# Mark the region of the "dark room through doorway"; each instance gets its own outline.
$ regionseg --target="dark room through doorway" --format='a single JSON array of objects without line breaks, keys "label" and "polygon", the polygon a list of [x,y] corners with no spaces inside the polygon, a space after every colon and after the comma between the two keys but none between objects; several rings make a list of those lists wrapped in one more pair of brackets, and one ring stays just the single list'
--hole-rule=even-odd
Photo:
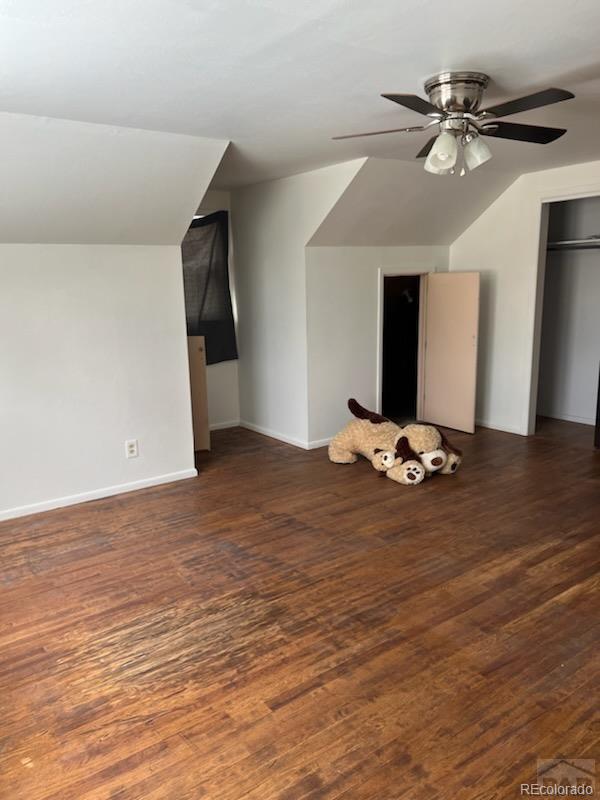
[{"label": "dark room through doorway", "polygon": [[420,275],[401,275],[399,276],[384,276],[383,293],[382,381],[382,412],[384,416],[399,422],[415,419],[417,414],[420,280]]}]

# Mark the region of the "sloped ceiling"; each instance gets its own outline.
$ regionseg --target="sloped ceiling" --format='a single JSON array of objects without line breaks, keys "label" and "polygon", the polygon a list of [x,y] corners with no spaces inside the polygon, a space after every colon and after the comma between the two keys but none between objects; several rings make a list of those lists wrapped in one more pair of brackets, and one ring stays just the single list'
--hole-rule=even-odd
[{"label": "sloped ceiling", "polygon": [[0,242],[37,243],[179,244],[211,180],[228,145],[226,141],[14,114],[0,114],[0,222]]},{"label": "sloped ceiling", "polygon": [[423,92],[423,79],[443,69],[478,69],[489,73],[493,79],[486,100],[493,103],[552,85],[574,90],[577,99],[510,118],[515,121],[568,127],[568,135],[548,146],[492,141],[496,164],[523,172],[600,158],[600,67],[598,55],[599,0],[579,0],[575,2],[462,0],[456,7],[443,0],[382,0],[362,4],[351,0],[92,0],[0,0],[0,108],[9,111],[233,140],[217,179],[222,188],[261,181],[365,156],[398,158],[411,161],[423,142],[422,133],[332,143],[333,134],[419,124],[423,117],[379,97],[381,92]]},{"label": "sloped ceiling", "polygon": [[519,176],[515,173],[491,169],[489,163],[462,178],[455,176],[435,176],[425,172],[420,164],[394,160],[369,158],[310,240],[310,246],[345,246],[449,245]]}]

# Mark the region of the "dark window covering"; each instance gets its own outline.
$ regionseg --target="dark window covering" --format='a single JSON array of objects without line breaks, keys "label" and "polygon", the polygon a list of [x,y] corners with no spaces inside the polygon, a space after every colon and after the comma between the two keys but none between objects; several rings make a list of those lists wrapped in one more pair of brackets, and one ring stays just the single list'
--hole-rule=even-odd
[{"label": "dark window covering", "polygon": [[182,252],[186,317],[188,335],[205,335],[207,365],[238,358],[228,272],[228,213],[223,210],[193,221],[182,243]]}]

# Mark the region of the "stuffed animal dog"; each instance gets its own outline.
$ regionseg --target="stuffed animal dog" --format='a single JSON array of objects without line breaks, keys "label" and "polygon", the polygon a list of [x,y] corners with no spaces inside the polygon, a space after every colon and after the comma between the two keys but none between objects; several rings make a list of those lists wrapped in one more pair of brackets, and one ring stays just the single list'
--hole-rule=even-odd
[{"label": "stuffed animal dog", "polygon": [[364,409],[355,399],[349,399],[348,408],[356,418],[347,424],[331,441],[329,447],[329,459],[335,463],[354,463],[360,454],[370,460],[374,468],[403,485],[418,485],[426,475],[439,471],[443,474],[450,474],[456,470],[461,460],[461,452],[453,447],[438,429],[430,425],[411,424],[402,428],[379,414]]}]

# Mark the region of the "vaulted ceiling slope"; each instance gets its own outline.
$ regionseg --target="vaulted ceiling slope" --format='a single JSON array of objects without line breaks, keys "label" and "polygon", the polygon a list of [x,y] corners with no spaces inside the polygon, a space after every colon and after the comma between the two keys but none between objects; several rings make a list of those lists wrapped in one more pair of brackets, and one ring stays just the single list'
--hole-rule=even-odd
[{"label": "vaulted ceiling slope", "polygon": [[329,138],[334,134],[418,124],[422,117],[381,98],[380,92],[422,92],[423,79],[443,69],[475,69],[490,73],[493,80],[486,99],[491,103],[550,86],[559,86],[576,92],[576,99],[510,119],[569,128],[567,136],[549,146],[492,141],[496,167],[523,172],[600,158],[600,68],[597,41],[600,24],[600,4],[595,0],[559,3],[546,0],[504,0],[498,3],[465,0],[455,9],[444,0],[378,0],[377,4],[339,0],[137,0],[0,0],[0,110],[233,140],[217,179],[222,188],[278,177],[364,156],[411,160],[423,142],[423,135],[398,135],[334,143]]},{"label": "vaulted ceiling slope", "polygon": [[226,141],[14,114],[0,114],[0,186],[0,242],[45,243],[180,244],[195,211],[211,180],[227,146]]},{"label": "vaulted ceiling slope", "polygon": [[414,245],[450,245],[518,176],[503,170],[495,170],[488,164],[462,178],[457,175],[440,177],[426,173],[421,165],[408,162],[369,158],[310,239],[309,246],[391,246]]}]

